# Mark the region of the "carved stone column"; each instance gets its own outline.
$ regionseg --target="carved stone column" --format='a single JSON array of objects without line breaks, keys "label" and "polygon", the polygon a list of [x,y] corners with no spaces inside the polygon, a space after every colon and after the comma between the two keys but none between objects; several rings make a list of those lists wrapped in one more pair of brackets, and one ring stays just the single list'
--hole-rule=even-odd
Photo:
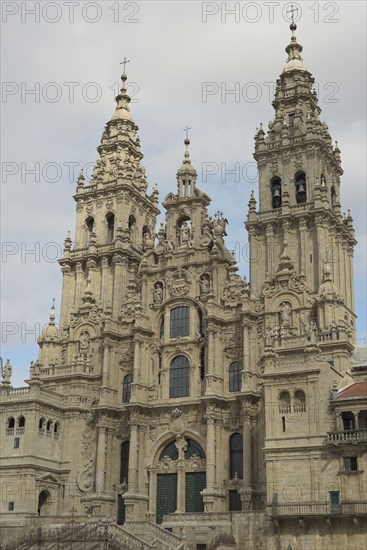
[{"label": "carved stone column", "polygon": [[123,258],[121,254],[115,254],[112,260],[114,264],[113,292],[113,319],[117,319],[119,314],[122,302],[123,269],[124,267],[123,262]]},{"label": "carved stone column", "polygon": [[207,441],[206,458],[206,487],[202,492],[205,510],[207,512],[216,512],[221,511],[221,504],[225,496],[223,492],[216,484],[216,435],[215,424],[217,417],[214,405],[208,403],[206,412],[207,432],[206,443]]},{"label": "carved stone column", "polygon": [[129,492],[137,490],[138,456],[138,420],[132,416],[129,421],[130,431],[129,459],[128,472],[128,488]]},{"label": "carved stone column", "polygon": [[82,262],[77,262],[75,270],[76,271],[75,288],[74,305],[78,308],[80,304],[81,288],[82,281],[84,276],[83,266]]},{"label": "carved stone column", "polygon": [[187,443],[184,437],[179,434],[176,438],[176,442],[175,444],[178,450],[178,457],[177,480],[177,507],[176,511],[179,513],[185,512],[185,478],[184,463],[185,459],[184,457],[184,453],[187,447]]},{"label": "carved stone column", "polygon": [[239,491],[241,497],[243,510],[247,510],[251,509],[252,490],[253,482],[252,476],[253,468],[252,436],[252,423],[257,420],[257,406],[249,401],[244,401],[242,404],[243,430],[243,486]]},{"label": "carved stone column", "polygon": [[99,494],[105,491],[106,462],[106,426],[102,425],[98,426],[97,454],[96,465],[96,493]]}]

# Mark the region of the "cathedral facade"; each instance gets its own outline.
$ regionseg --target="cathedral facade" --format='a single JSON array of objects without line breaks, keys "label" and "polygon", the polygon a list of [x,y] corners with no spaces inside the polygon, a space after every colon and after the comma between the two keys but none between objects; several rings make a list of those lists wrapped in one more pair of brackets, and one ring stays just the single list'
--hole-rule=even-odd
[{"label": "cathedral facade", "polygon": [[276,115],[265,132],[261,124],[255,135],[255,156],[259,173],[259,202],[250,194],[246,224],[250,247],[250,282],[239,275],[236,260],[225,244],[227,218],[219,210],[212,218],[208,212],[210,197],[197,187],[197,173],[190,159],[190,140],[186,137],[183,163],[177,173],[177,189],[164,198],[165,222],[156,227],[159,208],[157,188],[149,192],[136,125],[130,110],[124,72],[114,114],[104,128],[93,173],[88,183],[81,172],[76,187],[76,230],[73,242],[68,234],[60,264],[64,279],[59,324],[53,306],[48,324],[39,338],[39,358],[31,364],[27,387],[12,388],[10,363],[5,364],[1,389],[1,526],[4,544],[41,526],[46,531],[69,524],[93,526],[106,517],[105,529],[125,548],[186,548],[190,550],[216,548],[296,549],[365,548],[367,501],[367,450],[366,361],[361,350],[356,351],[353,276],[353,250],[356,243],[351,215],[342,215],[340,201],[341,158],[337,142],[334,146],[326,123],[322,122],[312,74],[305,67],[293,24],[286,64],[277,82],[273,104]]}]

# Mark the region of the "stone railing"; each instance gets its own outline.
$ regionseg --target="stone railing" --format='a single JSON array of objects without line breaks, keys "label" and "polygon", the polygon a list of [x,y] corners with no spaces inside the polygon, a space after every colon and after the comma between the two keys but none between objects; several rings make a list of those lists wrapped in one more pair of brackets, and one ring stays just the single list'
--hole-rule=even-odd
[{"label": "stone railing", "polygon": [[26,395],[30,393],[30,388],[28,387],[23,387],[19,388],[13,388],[6,391],[8,397],[16,397],[20,395]]},{"label": "stone railing", "polygon": [[131,521],[126,524],[125,528],[129,531],[140,536],[143,534],[156,543],[158,543],[157,548],[165,548],[173,550],[179,550],[184,548],[184,543],[180,537],[172,533],[152,522],[148,521]]},{"label": "stone railing", "polygon": [[327,443],[332,444],[354,443],[363,442],[367,442],[367,429],[363,429],[361,430],[354,430],[340,431],[328,432],[327,437]]},{"label": "stone railing", "polygon": [[25,428],[23,427],[19,427],[17,428],[16,429],[16,435],[23,435],[25,431]]},{"label": "stone railing", "polygon": [[122,550],[158,550],[155,546],[139,538],[123,529],[115,524],[108,522],[92,522],[90,523],[76,523],[64,524],[59,527],[52,526],[51,528],[44,525],[30,532],[25,536],[10,543],[5,546],[4,550],[26,550],[36,544],[43,547],[43,543],[47,544],[47,548],[54,548],[53,541],[55,544],[55,549],[60,547],[75,548],[75,549],[84,547],[87,542],[98,543],[97,547],[94,543],[93,548],[98,548],[117,547]]},{"label": "stone railing", "polygon": [[113,540],[116,540],[119,544],[123,545],[122,548],[127,548],[130,550],[143,550],[156,549],[158,550],[156,546],[145,541],[129,531],[115,524],[110,524],[106,527],[113,538]]},{"label": "stone railing", "polygon": [[273,517],[309,516],[348,515],[365,515],[367,512],[367,501],[359,501],[346,501],[339,503],[341,504],[331,506],[329,502],[303,502],[271,505],[267,507],[268,514]]}]

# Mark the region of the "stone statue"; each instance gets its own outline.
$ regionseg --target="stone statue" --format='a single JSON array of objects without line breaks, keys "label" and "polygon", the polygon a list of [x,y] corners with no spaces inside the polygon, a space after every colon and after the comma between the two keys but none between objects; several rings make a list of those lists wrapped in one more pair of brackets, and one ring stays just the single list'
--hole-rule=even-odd
[{"label": "stone statue", "polygon": [[315,322],[316,321],[311,321],[311,323],[306,326],[305,329],[305,342],[309,344],[316,345],[317,343],[317,326]]},{"label": "stone statue", "polygon": [[273,336],[274,338],[273,332],[269,326],[268,326],[265,333],[264,338],[265,347],[267,348],[271,348],[273,345]]},{"label": "stone statue", "polygon": [[10,385],[11,381],[12,371],[12,366],[9,359],[8,360],[7,358],[6,363],[3,368],[2,377],[2,384]]},{"label": "stone statue", "polygon": [[281,318],[281,325],[284,326],[289,326],[290,322],[291,307],[289,303],[287,302],[282,302],[281,307],[281,309],[282,307],[280,316]]},{"label": "stone statue", "polygon": [[182,225],[180,230],[181,236],[181,244],[188,244],[189,241],[191,236],[191,231],[189,226],[187,222],[185,220]]},{"label": "stone statue", "polygon": [[209,284],[209,280],[205,277],[203,277],[199,282],[201,295],[202,294],[206,294],[208,293],[210,288]]},{"label": "stone statue", "polygon": [[85,331],[81,334],[80,341],[80,354],[87,354],[89,350],[89,333],[86,331]]},{"label": "stone statue", "polygon": [[160,284],[158,284],[154,287],[153,292],[153,299],[154,303],[161,303],[163,298],[163,290]]}]

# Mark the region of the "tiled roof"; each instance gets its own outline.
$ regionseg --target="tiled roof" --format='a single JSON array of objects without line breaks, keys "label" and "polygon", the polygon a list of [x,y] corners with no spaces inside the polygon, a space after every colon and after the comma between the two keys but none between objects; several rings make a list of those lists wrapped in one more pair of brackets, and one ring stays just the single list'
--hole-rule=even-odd
[{"label": "tiled roof", "polygon": [[345,390],[341,392],[338,396],[338,399],[344,398],[359,397],[366,397],[367,399],[367,382],[359,382],[354,384]]}]

